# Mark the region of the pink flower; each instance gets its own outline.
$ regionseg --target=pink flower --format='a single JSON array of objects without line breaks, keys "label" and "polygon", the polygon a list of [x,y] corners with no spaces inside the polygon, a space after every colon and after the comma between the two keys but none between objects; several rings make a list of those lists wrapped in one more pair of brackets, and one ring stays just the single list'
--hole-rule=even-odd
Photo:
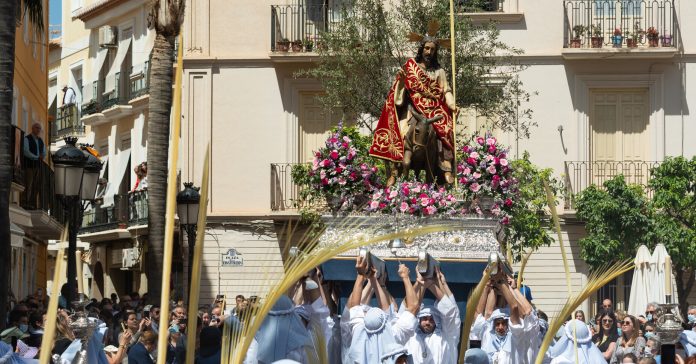
[{"label": "pink flower", "polygon": [[339,153],[335,150],[334,150],[330,152],[330,158],[334,160],[338,159],[339,157]]},{"label": "pink flower", "polygon": [[509,225],[510,223],[509,217],[507,216],[503,217],[503,218],[501,222],[504,225]]},{"label": "pink flower", "polygon": [[481,173],[477,172],[473,173],[473,178],[475,179],[479,179],[481,177]]},{"label": "pink flower", "polygon": [[508,207],[512,206],[513,204],[512,200],[509,198],[507,198],[504,203],[505,206]]},{"label": "pink flower", "polygon": [[474,166],[478,163],[477,162],[474,158],[469,157],[467,160],[467,163],[473,166]]},{"label": "pink flower", "polygon": [[405,195],[409,195],[410,191],[408,186],[406,185],[402,185],[402,193]]},{"label": "pink flower", "polygon": [[377,209],[379,206],[379,202],[374,200],[370,202],[370,208],[373,209]]},{"label": "pink flower", "polygon": [[397,198],[398,192],[395,190],[391,190],[389,194],[389,198],[392,199],[394,199],[396,196]]},{"label": "pink flower", "polygon": [[504,166],[508,166],[508,162],[507,159],[501,158],[500,161],[500,165]]},{"label": "pink flower", "polygon": [[344,148],[348,148],[348,143],[346,142],[344,142],[340,145]]},{"label": "pink flower", "polygon": [[477,137],[476,140],[479,145],[483,146],[485,141],[483,137]]},{"label": "pink flower", "polygon": [[349,174],[349,178],[353,181],[357,180],[357,173],[354,171]]},{"label": "pink flower", "polygon": [[401,202],[400,206],[400,210],[401,212],[405,212],[409,209],[409,205],[405,202]]},{"label": "pink flower", "polygon": [[493,181],[500,181],[500,176],[496,174],[492,177]]},{"label": "pink flower", "polygon": [[467,153],[471,150],[469,146],[465,145],[463,148],[463,152]]},{"label": "pink flower", "polygon": [[346,184],[347,183],[346,179],[341,177],[341,178],[338,179],[338,180],[339,185],[343,185],[342,186]]},{"label": "pink flower", "polygon": [[434,206],[429,206],[425,208],[425,211],[426,215],[432,215],[436,213],[437,211],[436,207]]},{"label": "pink flower", "polygon": [[499,165],[500,163],[500,159],[497,157],[495,157],[494,160],[494,164]]},{"label": "pink flower", "polygon": [[338,174],[342,173],[343,172],[343,168],[340,166],[335,168],[335,173]]},{"label": "pink flower", "polygon": [[335,137],[333,137],[329,139],[328,142],[332,144],[339,142],[337,141],[339,140]]},{"label": "pink flower", "polygon": [[478,183],[474,182],[469,187],[469,189],[473,192],[478,192],[481,188],[481,187]]},{"label": "pink flower", "polygon": [[494,165],[490,165],[486,170],[491,174],[495,174],[496,173],[496,169]]},{"label": "pink flower", "polygon": [[488,152],[491,153],[495,153],[496,149],[496,147],[494,146],[489,146],[488,148]]},{"label": "pink flower", "polygon": [[486,144],[490,146],[494,146],[496,142],[496,139],[493,137],[491,137],[486,139]]},{"label": "pink flower", "polygon": [[326,178],[322,178],[321,180],[321,184],[325,186],[329,184],[329,182]]},{"label": "pink flower", "polygon": [[323,167],[328,167],[330,166],[332,162],[330,160],[326,159],[324,159],[321,163]]},{"label": "pink flower", "polygon": [[429,205],[430,204],[430,200],[427,196],[425,197],[420,198],[420,202],[421,206],[425,207]]},{"label": "pink flower", "polygon": [[480,155],[476,152],[474,152],[469,155],[471,158],[478,159],[480,158]]},{"label": "pink flower", "polygon": [[326,172],[323,170],[321,170],[320,173],[320,177],[321,179],[325,179],[326,177]]},{"label": "pink flower", "polygon": [[386,204],[382,202],[380,204],[379,202],[379,207],[380,209],[384,209],[386,206]]},{"label": "pink flower", "polygon": [[342,138],[344,142],[349,143],[351,142],[351,139],[347,136],[343,136],[343,138]]}]

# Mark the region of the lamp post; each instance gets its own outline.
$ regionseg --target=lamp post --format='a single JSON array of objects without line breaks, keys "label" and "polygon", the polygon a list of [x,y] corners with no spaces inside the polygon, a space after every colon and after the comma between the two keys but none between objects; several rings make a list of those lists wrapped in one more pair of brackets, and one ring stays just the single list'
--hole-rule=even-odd
[{"label": "lamp post", "polygon": [[188,280],[189,288],[190,290],[194,249],[196,237],[196,233],[200,200],[200,188],[194,187],[192,182],[185,182],[184,185],[185,188],[177,194],[177,210],[181,227],[186,231],[188,242]]},{"label": "lamp post", "polygon": [[66,298],[68,305],[75,299],[77,273],[76,268],[76,251],[77,235],[82,223],[82,216],[85,206],[81,200],[90,201],[94,199],[97,186],[97,182],[102,165],[99,159],[87,151],[76,147],[77,137],[66,137],[64,146],[54,153],[52,158],[54,163],[55,173],[55,192],[67,213],[69,227],[67,280],[69,296]]}]

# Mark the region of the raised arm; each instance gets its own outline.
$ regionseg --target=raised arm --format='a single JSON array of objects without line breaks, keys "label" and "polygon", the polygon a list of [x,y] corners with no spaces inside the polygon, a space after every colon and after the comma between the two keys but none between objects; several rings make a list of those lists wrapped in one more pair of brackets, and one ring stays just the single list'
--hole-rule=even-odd
[{"label": "raised arm", "polygon": [[369,280],[375,291],[379,308],[386,312],[389,310],[390,302],[388,295],[386,291],[386,287],[381,286],[377,279],[375,275],[375,267],[373,270],[369,278]]},{"label": "raised arm", "polygon": [[408,267],[400,263],[398,273],[402,279],[404,286],[405,290],[406,310],[410,312],[415,316],[420,308],[420,301],[419,301],[413,286],[410,280],[409,275],[410,271]]},{"label": "raised arm", "polygon": [[[349,309],[355,306],[358,306],[361,302],[361,297],[362,293],[363,285],[365,281],[365,276],[359,273],[358,272],[354,286],[354,287],[349,298],[347,302],[347,308]],[[361,268],[365,266],[366,264],[361,257],[357,257],[356,270],[360,273]]]},{"label": "raised arm", "polygon": [[507,277],[503,276],[496,276],[494,282],[496,289],[503,297],[509,306],[510,310],[510,322],[513,324],[521,324],[520,306],[514,295],[512,287],[508,284]]}]

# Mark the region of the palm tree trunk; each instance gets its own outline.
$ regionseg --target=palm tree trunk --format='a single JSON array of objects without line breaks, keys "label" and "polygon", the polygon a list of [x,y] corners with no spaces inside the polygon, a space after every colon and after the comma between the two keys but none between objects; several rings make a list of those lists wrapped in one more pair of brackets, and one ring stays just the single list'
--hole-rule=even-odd
[{"label": "palm tree trunk", "polygon": [[5,261],[0,267],[0,319],[0,329],[4,329],[8,296],[10,288],[11,266],[8,259],[11,255],[11,246],[9,204],[12,176],[11,149],[11,122],[13,89],[16,20],[15,16],[16,12],[17,1],[0,1],[0,257],[4,257]]},{"label": "palm tree trunk", "polygon": [[170,115],[172,103],[173,62],[174,48],[174,37],[166,37],[157,33],[152,54],[150,94],[148,121],[148,149],[147,153],[148,167],[148,201],[149,215],[148,219],[149,229],[147,256],[147,264],[148,288],[149,296],[156,300],[161,294],[164,241],[166,199],[170,124]]}]

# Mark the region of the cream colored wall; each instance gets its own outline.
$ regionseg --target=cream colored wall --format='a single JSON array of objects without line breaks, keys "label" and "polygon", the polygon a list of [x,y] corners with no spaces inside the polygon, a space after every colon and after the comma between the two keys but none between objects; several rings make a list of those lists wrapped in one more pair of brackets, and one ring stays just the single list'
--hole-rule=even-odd
[{"label": "cream colored wall", "polygon": [[[212,302],[217,294],[226,294],[229,303],[234,303],[234,296],[241,294],[247,297],[251,295],[264,296],[283,274],[283,265],[277,239],[272,227],[272,222],[266,221],[256,221],[250,224],[238,224],[235,230],[224,228],[210,228],[206,231],[200,288],[200,303]],[[241,267],[220,267],[221,255],[226,253],[232,247],[242,254],[245,264]]]}]

